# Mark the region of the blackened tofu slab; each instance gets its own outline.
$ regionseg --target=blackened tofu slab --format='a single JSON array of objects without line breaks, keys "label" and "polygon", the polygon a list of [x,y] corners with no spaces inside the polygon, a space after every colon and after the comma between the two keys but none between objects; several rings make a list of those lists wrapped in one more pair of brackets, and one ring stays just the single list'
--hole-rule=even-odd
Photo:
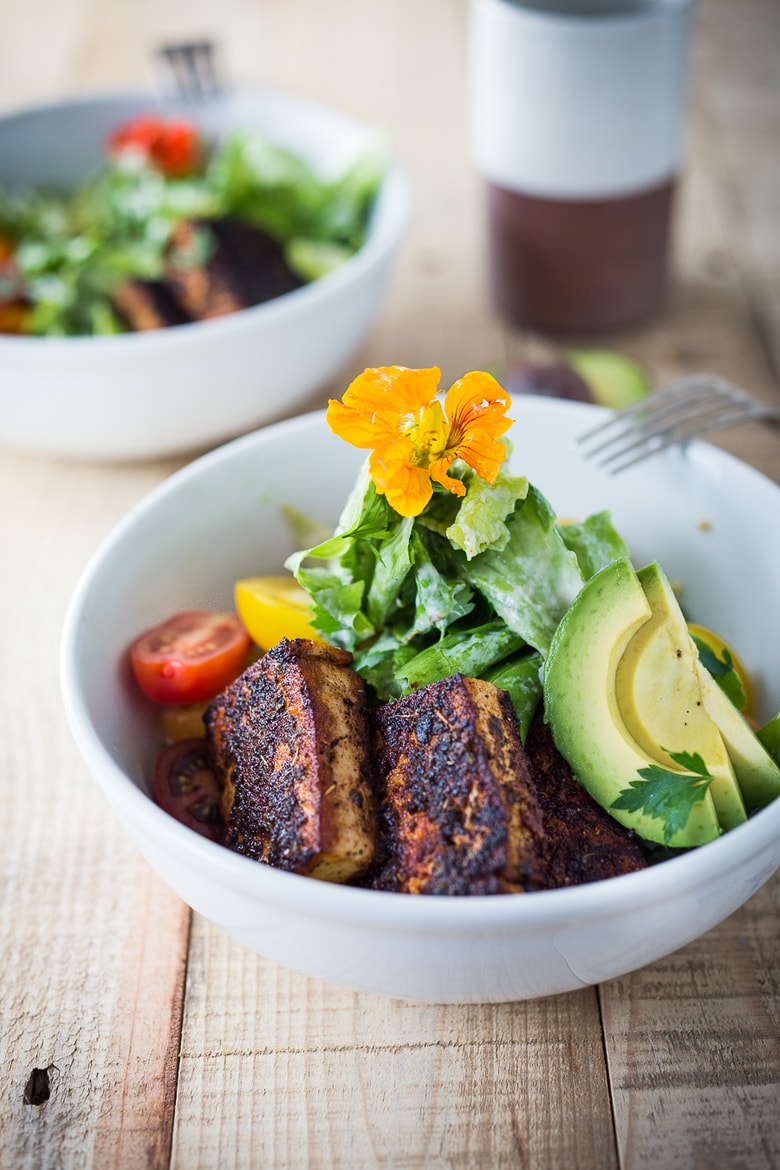
[{"label": "blackened tofu slab", "polygon": [[547,842],[546,868],[548,885],[553,888],[593,882],[646,868],[648,864],[634,834],[610,816],[575,778],[567,762],[556,749],[548,725],[537,721],[530,728],[525,747],[543,816]]},{"label": "blackened tofu slab", "polygon": [[191,322],[192,318],[188,314],[176,300],[164,283],[137,279],[130,279],[121,284],[114,292],[113,297],[114,306],[127,325],[134,331],[143,331],[154,330]]},{"label": "blackened tofu slab", "polygon": [[[281,245],[267,233],[239,220],[227,218],[222,220],[185,222],[178,226],[174,235],[164,279],[174,296],[192,319],[201,320],[219,317],[269,300],[301,287],[304,282],[289,268]],[[178,263],[177,257],[194,249],[198,233],[205,233],[211,244],[210,255],[203,263]]]},{"label": "blackened tofu slab", "polygon": [[218,777],[223,786],[222,810],[226,826],[226,844],[240,853],[283,869],[331,881],[347,881],[361,874],[374,859],[376,828],[370,776],[370,743],[363,680],[350,668],[350,653],[307,640],[283,640],[251,666],[209,706],[204,719]]},{"label": "blackened tofu slab", "polygon": [[385,854],[370,884],[377,888],[417,894],[462,895],[518,892],[543,887],[543,834],[541,816],[525,762],[517,719],[507,695],[489,683],[458,675],[423,687],[375,712],[375,758]]}]

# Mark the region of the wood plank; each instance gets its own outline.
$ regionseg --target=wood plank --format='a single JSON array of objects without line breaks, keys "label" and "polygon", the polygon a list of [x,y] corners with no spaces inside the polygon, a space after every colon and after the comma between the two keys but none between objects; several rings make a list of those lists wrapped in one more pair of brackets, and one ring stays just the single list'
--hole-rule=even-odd
[{"label": "wood plank", "polygon": [[712,172],[717,176],[717,192],[729,221],[731,253],[742,279],[755,328],[764,346],[778,387],[780,383],[780,235],[776,229],[780,200],[780,166],[777,159],[780,140],[780,102],[778,95],[780,51],[780,6],[766,0],[747,0],[737,9],[726,0],[706,0],[706,36],[702,36],[699,51],[699,69],[707,84],[702,86],[702,117],[706,122]]},{"label": "wood plank", "polygon": [[248,953],[195,915],[188,978],[172,1168],[194,1170],[226,1165],[236,1170],[286,1167],[290,1170],[352,1166],[492,1168],[573,1166],[606,1170],[616,1165],[602,1045],[594,990],[525,1003],[477,1007],[428,1006],[348,992],[296,974]]},{"label": "wood plank", "polygon": [[635,1170],[652,1164],[663,1167],[700,1167],[709,1170],[768,1170],[780,1164],[780,952],[777,924],[780,913],[780,880],[774,878],[745,907],[699,941],[637,973],[602,986],[601,999],[622,1170]]},{"label": "wood plank", "polygon": [[[167,1166],[172,1121],[189,910],[159,882],[129,843],[79,758],[64,719],[59,691],[58,646],[65,606],[84,563],[103,534],[162,473],[160,465],[108,477],[102,469],[6,455],[0,461],[0,497],[7,503],[0,512],[0,546],[4,552],[0,582],[0,662],[0,771],[5,789],[2,854],[0,1048],[4,1101],[0,1166],[13,1170],[45,1166],[78,1167]],[[48,1088],[40,1075],[37,1095],[28,1088],[33,1069],[48,1070]]]}]

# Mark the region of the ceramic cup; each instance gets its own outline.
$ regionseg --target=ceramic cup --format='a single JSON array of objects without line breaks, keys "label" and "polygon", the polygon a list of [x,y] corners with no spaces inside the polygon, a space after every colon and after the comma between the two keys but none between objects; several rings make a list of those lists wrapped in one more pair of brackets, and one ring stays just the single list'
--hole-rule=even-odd
[{"label": "ceramic cup", "polygon": [[666,284],[673,200],[683,156],[692,0],[471,0],[469,36],[469,128],[472,158],[486,185],[490,281],[496,305],[514,323],[554,334],[591,334],[628,325],[646,316],[658,305]]}]

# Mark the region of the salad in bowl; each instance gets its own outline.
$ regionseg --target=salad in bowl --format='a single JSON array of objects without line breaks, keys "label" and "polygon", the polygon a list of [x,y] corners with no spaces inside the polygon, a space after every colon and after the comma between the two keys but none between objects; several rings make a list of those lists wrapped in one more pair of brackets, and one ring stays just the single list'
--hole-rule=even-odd
[{"label": "salad in bowl", "polygon": [[[734,521],[748,499],[776,513],[780,505],[775,485],[703,444],[665,455],[615,481],[575,462],[574,440],[596,410],[581,404],[511,399],[489,374],[468,373],[441,396],[439,370],[367,369],[327,411],[232,444],[179,473],[127,519],[89,569],[71,609],[63,649],[64,692],[77,740],[147,856],[190,903],[249,945],[311,973],[353,986],[416,998],[479,1002],[572,989],[650,961],[714,925],[771,875],[778,863],[777,679],[765,671],[757,609],[734,610],[741,531]],[[111,599],[110,647],[98,642],[109,614],[89,615],[111,571],[139,551],[133,586]],[[777,567],[770,548],[756,556],[753,583],[760,597]],[[148,547],[152,519],[173,537],[171,547]],[[186,580],[170,567],[187,562]],[[200,565],[194,547],[211,550]]]},{"label": "salad in bowl", "polygon": [[195,106],[154,100],[149,93],[104,95],[71,100],[0,116],[0,443],[54,455],[101,460],[142,459],[202,451],[241,433],[306,409],[349,359],[374,321],[410,214],[410,190],[405,176],[392,161],[377,130],[333,109],[282,91],[228,89]]}]

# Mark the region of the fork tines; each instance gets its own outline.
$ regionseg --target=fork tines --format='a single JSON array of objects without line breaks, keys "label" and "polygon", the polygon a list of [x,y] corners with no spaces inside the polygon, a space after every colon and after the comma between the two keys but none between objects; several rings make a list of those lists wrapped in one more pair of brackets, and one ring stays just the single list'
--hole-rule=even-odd
[{"label": "fork tines", "polygon": [[653,392],[646,398],[618,412],[601,424],[578,437],[585,459],[596,459],[598,466],[607,468],[614,474],[674,444],[681,444],[692,438],[752,420],[761,419],[780,420],[779,411],[753,398],[740,388],[721,378],[712,375],[702,374],[683,379]]},{"label": "fork tines", "polygon": [[217,94],[221,87],[219,83],[215,62],[215,47],[212,41],[200,41],[164,46],[160,49],[159,54],[169,67],[173,77],[178,97],[185,101],[199,101]]}]

